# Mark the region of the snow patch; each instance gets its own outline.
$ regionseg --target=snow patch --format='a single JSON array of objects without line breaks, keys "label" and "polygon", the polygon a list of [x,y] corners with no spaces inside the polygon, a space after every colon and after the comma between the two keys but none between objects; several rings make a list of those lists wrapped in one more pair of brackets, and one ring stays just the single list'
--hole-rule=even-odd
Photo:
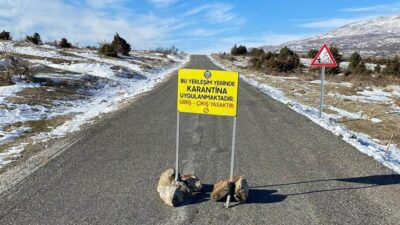
[{"label": "snow patch", "polygon": [[349,96],[338,94],[336,96],[341,99],[353,101],[357,101],[365,103],[388,103],[393,102],[391,98],[392,94],[379,89],[375,89],[377,90],[364,90],[360,92],[357,92],[358,95],[353,95]]},{"label": "snow patch", "polygon": [[6,165],[16,160],[16,159],[21,157],[26,145],[28,145],[28,143],[22,143],[17,146],[12,147],[3,152],[0,153],[0,169],[4,167]]},{"label": "snow patch", "polygon": [[345,117],[349,119],[355,120],[357,119],[361,119],[363,118],[363,114],[362,112],[352,113],[354,112],[349,112],[345,110],[341,109],[331,106],[330,105],[329,109],[338,113],[341,118]]}]

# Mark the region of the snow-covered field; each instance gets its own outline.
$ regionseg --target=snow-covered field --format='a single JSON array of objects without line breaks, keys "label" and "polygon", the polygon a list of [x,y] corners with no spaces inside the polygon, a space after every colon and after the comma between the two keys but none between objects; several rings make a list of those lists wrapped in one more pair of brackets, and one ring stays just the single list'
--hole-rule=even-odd
[{"label": "snow-covered field", "polygon": [[[307,91],[312,91],[305,85],[301,85],[299,80],[295,79],[283,79],[286,77],[272,77],[264,74],[262,79],[259,75],[241,72],[240,78],[244,81],[255,87],[269,96],[285,104],[296,112],[305,116],[325,129],[340,137],[345,141],[364,153],[370,156],[387,167],[400,174],[400,149],[394,144],[387,145],[380,140],[373,138],[367,134],[356,132],[350,129],[344,124],[340,123],[340,119],[369,121],[373,124],[378,124],[383,123],[381,119],[372,117],[365,114],[361,110],[357,112],[350,112],[346,110],[332,106],[327,106],[331,113],[323,113],[322,118],[319,118],[319,112],[318,108],[304,104],[294,98],[295,94],[287,92],[287,89],[280,88],[276,87],[280,84],[287,85],[288,81],[296,82],[291,87],[293,91],[293,87]],[[371,88],[367,90],[358,91],[356,95],[334,95],[333,98],[341,99],[346,101],[359,102],[359,109],[362,109],[361,104],[365,104],[370,107],[377,103],[380,107],[384,107],[392,109],[391,114],[398,119],[389,121],[399,121],[400,113],[399,106],[392,101],[398,94],[400,86],[393,86],[390,91],[385,91],[380,88]],[[211,60],[220,67],[228,70],[237,69],[234,64],[210,56]],[[281,83],[274,83],[274,87],[265,81],[265,77],[271,78],[271,80],[281,80]],[[334,87],[342,86],[346,87],[346,85],[339,84]],[[399,122],[395,127],[400,126]],[[377,131],[372,129],[372,133]]]},{"label": "snow-covered field", "polygon": [[[142,51],[138,52],[133,51],[131,57],[111,58],[100,57],[95,51],[78,49],[72,50],[62,50],[49,46],[17,46],[12,42],[0,42],[0,49],[22,55],[20,56],[30,62],[32,68],[44,68],[43,72],[38,72],[33,76],[41,82],[17,81],[14,85],[0,86],[0,147],[7,145],[6,149],[0,150],[0,168],[19,158],[29,143],[44,142],[51,138],[60,138],[80,129],[82,125],[93,121],[103,114],[116,110],[125,102],[141,93],[148,91],[165,78],[169,73],[178,68],[188,61],[188,55],[163,55],[158,53]],[[33,128],[29,127],[29,122],[34,121],[50,120],[61,117],[66,117],[62,124],[45,131],[30,135],[28,141],[26,137]],[[29,96],[23,91],[41,94],[32,102],[26,102]],[[43,96],[53,96],[61,95],[57,98],[39,99]],[[62,59],[63,63],[54,63],[52,59]],[[60,94],[60,90],[69,92],[69,96]],[[25,137],[22,142],[18,142],[19,137]],[[36,100],[46,100],[46,104],[42,103]]]}]

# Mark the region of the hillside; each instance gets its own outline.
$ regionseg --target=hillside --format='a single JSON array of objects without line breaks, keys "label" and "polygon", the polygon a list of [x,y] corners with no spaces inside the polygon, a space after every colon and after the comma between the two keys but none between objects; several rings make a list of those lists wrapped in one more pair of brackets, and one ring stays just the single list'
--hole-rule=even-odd
[{"label": "hillside", "polygon": [[327,43],[330,45],[337,45],[345,55],[348,55],[355,51],[359,52],[364,56],[392,56],[396,54],[400,51],[400,16],[388,16],[386,17],[379,17],[372,19],[352,23],[343,26],[325,34],[308,37],[303,39],[289,42],[276,46],[263,46],[262,49],[269,51],[276,51],[282,47],[287,46],[298,52],[305,52],[311,49],[318,49],[322,43]]},{"label": "hillside", "polygon": [[[35,142],[45,142],[52,138],[61,138],[74,131],[80,130],[81,125],[91,122],[103,114],[116,110],[131,98],[151,89],[171,72],[187,61],[186,55],[181,53],[146,51],[131,51],[128,56],[106,57],[99,55],[96,50],[75,48],[65,49],[47,45],[35,45],[24,42],[0,41],[0,89],[0,170],[11,162],[21,157],[25,157],[26,150]],[[27,69],[22,75],[18,69],[11,73],[12,81],[6,81],[7,74],[16,64]]]}]

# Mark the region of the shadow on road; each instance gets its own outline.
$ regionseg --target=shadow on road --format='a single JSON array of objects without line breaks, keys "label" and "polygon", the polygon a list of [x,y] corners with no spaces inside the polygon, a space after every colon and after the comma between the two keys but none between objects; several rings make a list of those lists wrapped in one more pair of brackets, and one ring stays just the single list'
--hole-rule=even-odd
[{"label": "shadow on road", "polygon": [[280,202],[286,199],[287,195],[275,194],[277,192],[276,190],[258,189],[250,189],[248,198],[246,204],[263,204]]},{"label": "shadow on road", "polygon": [[305,184],[321,182],[343,182],[357,184],[366,184],[362,186],[341,187],[335,188],[323,189],[299,193],[287,194],[287,196],[299,195],[315,193],[334,191],[351,190],[370,188],[381,186],[400,184],[400,175],[396,174],[391,174],[389,175],[379,175],[360,177],[349,178],[331,179],[325,179],[306,181],[297,182],[280,184],[275,184],[259,186],[251,187],[254,188],[261,188],[272,187],[287,186]]},{"label": "shadow on road", "polygon": [[247,201],[244,203],[238,203],[234,201],[232,205],[229,207],[235,207],[240,205],[251,204],[268,204],[280,202],[284,201],[287,197],[286,195],[276,194],[274,193],[278,192],[276,190],[258,189],[250,189],[249,191],[249,195]]},{"label": "shadow on road", "polygon": [[198,204],[202,202],[209,201],[210,199],[210,193],[212,192],[213,186],[212,184],[203,184],[203,189],[199,192],[194,193],[192,198],[180,206],[190,205],[197,204]]},{"label": "shadow on road", "polygon": [[[287,196],[278,194],[273,194],[277,192],[276,190],[256,189],[250,189],[249,192],[249,196],[246,203],[243,204],[264,204],[280,202],[284,200]],[[209,184],[203,184],[203,188],[201,192],[195,193],[194,192],[193,198],[192,198],[180,206],[184,206],[198,204],[206,201],[210,201],[210,195],[212,191],[213,187],[213,185]],[[237,206],[242,204],[235,201],[237,200],[233,199],[232,200],[232,207]],[[220,201],[222,202],[226,202],[226,198],[222,200]]]}]

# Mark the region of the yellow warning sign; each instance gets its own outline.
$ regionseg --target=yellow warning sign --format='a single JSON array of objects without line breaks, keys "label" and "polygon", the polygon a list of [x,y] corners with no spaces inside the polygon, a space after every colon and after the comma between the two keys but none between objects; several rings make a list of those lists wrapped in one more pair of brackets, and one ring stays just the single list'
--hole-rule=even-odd
[{"label": "yellow warning sign", "polygon": [[238,82],[238,73],[236,72],[212,70],[182,69],[180,69],[178,73],[178,88],[177,107],[179,112],[228,116],[236,116],[237,106]]}]

